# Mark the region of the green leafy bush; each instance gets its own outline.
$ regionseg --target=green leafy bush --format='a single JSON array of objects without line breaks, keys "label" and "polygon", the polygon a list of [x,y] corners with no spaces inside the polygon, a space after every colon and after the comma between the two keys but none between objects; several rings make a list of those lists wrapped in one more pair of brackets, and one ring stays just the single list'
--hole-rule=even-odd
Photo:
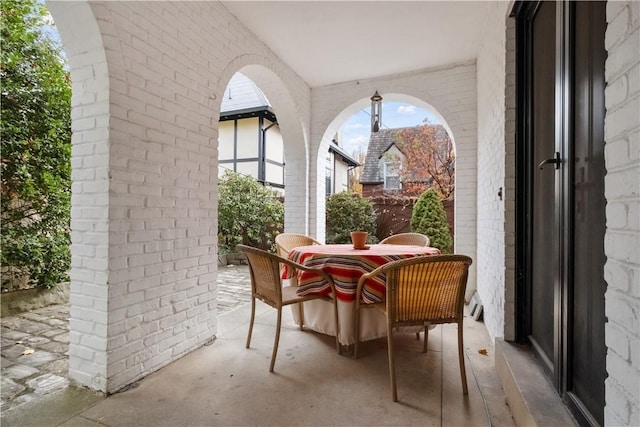
[{"label": "green leafy bush", "polygon": [[347,192],[343,192],[329,195],[326,202],[326,243],[351,243],[350,231],[365,231],[369,232],[368,243],[373,243],[377,241],[375,236],[376,228],[376,215],[372,203],[368,198],[364,198],[355,193]]},{"label": "green leafy bush", "polygon": [[254,178],[229,171],[226,171],[219,183],[218,228],[219,246],[222,252],[234,250],[235,246],[240,243],[257,247],[267,250],[275,250],[275,236],[282,232],[284,224],[284,205],[275,191],[258,183]]},{"label": "green leafy bush", "polygon": [[60,48],[48,35],[46,19],[48,15],[44,2],[33,0],[3,0],[1,4],[2,23],[0,31],[2,40],[0,78],[2,82],[0,128],[2,156],[1,171],[2,234],[1,239],[2,289],[15,287],[15,283],[50,287],[69,278],[70,256],[69,250],[71,121],[70,112],[71,89],[69,77]]},{"label": "green leafy bush", "polygon": [[427,235],[430,240],[430,246],[438,248],[444,253],[448,253],[451,251],[453,242],[449,229],[445,210],[437,192],[432,188],[422,193],[413,208],[411,220],[411,229],[415,232]]}]

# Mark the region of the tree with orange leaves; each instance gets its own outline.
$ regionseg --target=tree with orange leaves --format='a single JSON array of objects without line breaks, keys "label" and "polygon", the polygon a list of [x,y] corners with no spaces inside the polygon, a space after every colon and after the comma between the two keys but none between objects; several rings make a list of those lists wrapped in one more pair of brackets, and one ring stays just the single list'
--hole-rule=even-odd
[{"label": "tree with orange leaves", "polygon": [[426,123],[422,125],[403,129],[398,133],[397,140],[398,149],[403,153],[405,157],[402,168],[401,175],[404,193],[419,194],[430,188],[434,188],[440,195],[443,201],[453,197],[455,182],[455,156],[453,145],[447,132],[443,126]]}]

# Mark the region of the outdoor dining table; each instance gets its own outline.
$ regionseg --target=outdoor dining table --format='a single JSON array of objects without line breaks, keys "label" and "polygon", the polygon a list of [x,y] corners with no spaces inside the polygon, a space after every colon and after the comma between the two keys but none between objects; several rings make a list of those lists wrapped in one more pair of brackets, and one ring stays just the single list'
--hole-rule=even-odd
[{"label": "outdoor dining table", "polygon": [[[419,256],[426,256],[440,254],[440,250],[432,247],[387,244],[379,245],[371,245],[366,249],[355,249],[350,243],[340,245],[314,245],[297,247],[291,250],[288,257],[293,261],[309,267],[320,268],[332,277],[336,289],[340,330],[339,342],[344,345],[352,345],[355,341],[354,332],[355,298],[357,283],[361,276],[388,262]],[[322,300],[304,302],[304,324],[307,328],[322,333],[335,336],[336,332],[333,319],[332,304]],[[384,314],[378,310],[363,310],[361,317],[361,327],[360,340],[365,341],[386,336],[386,322]],[[296,276],[299,295],[315,294],[326,295],[331,292],[330,285],[319,276],[312,273],[299,271]],[[366,281],[361,298],[364,303],[375,303],[384,301],[386,286],[384,277],[379,276]],[[290,279],[295,273],[286,267],[283,271],[283,278]],[[300,322],[298,310],[293,309],[293,316],[296,323]]]}]

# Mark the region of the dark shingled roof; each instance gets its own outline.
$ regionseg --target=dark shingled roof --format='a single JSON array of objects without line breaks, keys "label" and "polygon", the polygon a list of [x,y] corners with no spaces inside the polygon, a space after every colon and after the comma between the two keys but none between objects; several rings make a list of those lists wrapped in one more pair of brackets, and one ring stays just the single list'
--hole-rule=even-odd
[{"label": "dark shingled roof", "polygon": [[373,132],[371,133],[364,164],[363,173],[360,179],[360,183],[365,184],[377,184],[383,182],[383,178],[379,173],[379,160],[384,153],[394,144],[396,143],[396,135],[401,129],[381,129],[377,132]]}]

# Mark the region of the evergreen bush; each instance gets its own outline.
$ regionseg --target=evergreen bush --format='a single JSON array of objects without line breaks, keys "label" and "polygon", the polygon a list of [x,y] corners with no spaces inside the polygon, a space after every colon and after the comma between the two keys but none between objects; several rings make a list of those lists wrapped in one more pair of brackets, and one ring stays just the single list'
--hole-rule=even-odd
[{"label": "evergreen bush", "polygon": [[234,250],[235,246],[240,243],[271,251],[275,250],[275,236],[283,231],[284,223],[284,206],[276,191],[262,185],[252,177],[243,175],[230,171],[226,171],[219,183],[218,226],[218,244],[222,252]]},{"label": "evergreen bush", "polygon": [[43,2],[35,0],[3,0],[1,4],[1,59],[0,78],[2,86],[1,95],[0,133],[2,154],[1,171],[1,220],[2,224],[1,241],[2,289],[36,286],[51,287],[67,279],[70,266],[70,220],[71,86],[60,46],[50,35],[47,9]]},{"label": "evergreen bush", "polygon": [[453,242],[449,229],[446,213],[443,205],[435,189],[432,188],[422,193],[413,208],[411,220],[411,231],[423,234],[428,236],[430,240],[430,246],[435,247],[440,249],[442,253],[448,253],[451,251]]},{"label": "evergreen bush", "polygon": [[347,243],[351,243],[350,233],[353,231],[365,231],[369,232],[368,243],[375,243],[377,240],[375,236],[376,228],[376,213],[370,200],[352,192],[342,192],[330,195],[327,199],[326,204],[326,242],[332,244]]}]

